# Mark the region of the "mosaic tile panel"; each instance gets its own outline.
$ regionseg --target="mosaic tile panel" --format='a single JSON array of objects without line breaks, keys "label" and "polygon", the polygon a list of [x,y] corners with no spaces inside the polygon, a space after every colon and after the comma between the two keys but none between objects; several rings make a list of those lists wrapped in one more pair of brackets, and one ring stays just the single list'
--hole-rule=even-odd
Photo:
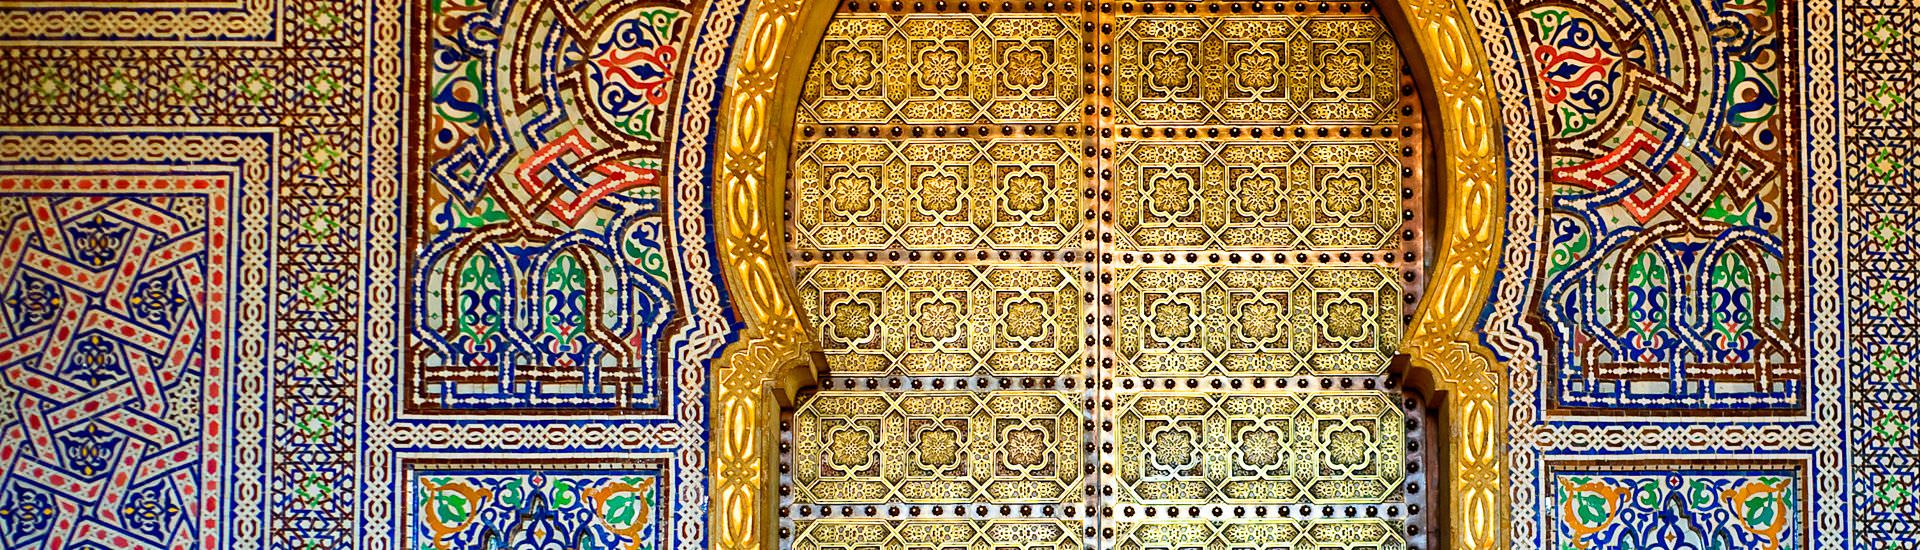
[{"label": "mosaic tile panel", "polygon": [[1676,470],[1665,464],[1653,463],[1630,467],[1556,467],[1549,479],[1552,508],[1548,513],[1554,528],[1552,543],[1557,548],[1695,548],[1716,547],[1776,550],[1806,547],[1805,493],[1804,478],[1799,469],[1744,468],[1736,466]]},{"label": "mosaic tile panel", "polygon": [[258,491],[264,472],[260,461],[236,457],[236,453],[259,453],[264,440],[258,399],[237,399],[235,392],[260,392],[258,366],[233,357],[236,344],[257,344],[258,331],[237,330],[235,314],[257,323],[258,303],[233,291],[240,266],[256,274],[265,257],[234,247],[240,238],[258,236],[241,229],[241,180],[215,165],[204,175],[115,174],[112,165],[96,176],[0,173],[0,278],[0,363],[9,389],[0,428],[0,498],[7,512],[0,520],[0,542],[9,547],[61,547],[69,545],[223,547],[258,530],[258,521],[232,517],[259,509],[220,498],[229,491]]},{"label": "mosaic tile panel", "polygon": [[[1849,466],[1857,425],[1859,364],[1852,358],[1849,286],[1867,276],[1849,269],[1857,232],[1847,202],[1855,162],[1840,158],[1852,120],[1873,107],[1840,87],[1860,57],[1841,44],[1862,34],[1841,24],[1840,14],[1867,2],[1798,0],[1773,3],[1676,4],[1639,2],[1564,3],[1506,2],[1516,24],[1509,40],[1488,41],[1498,76],[1534,82],[1539,92],[1503,90],[1502,107],[1511,167],[1525,176],[1511,178],[1506,265],[1484,328],[1485,340],[1508,364],[1512,508],[1508,530],[1519,545],[1551,548],[1563,527],[1549,514],[1559,490],[1552,483],[1558,461],[1634,462],[1631,469],[1649,475],[1680,474],[1716,465],[1761,474],[1786,460],[1799,464],[1802,490],[1791,502],[1804,535],[1794,547],[1862,548],[1853,517],[1864,497]],[[1534,309],[1568,281],[1667,309],[1641,326],[1679,326],[1681,338],[1633,343],[1673,346],[1672,359],[1625,366],[1608,363],[1626,347],[1594,324],[1624,310],[1614,298],[1584,298],[1549,306],[1584,316],[1574,322],[1540,319]],[[1630,289],[1619,277],[1582,282],[1569,271],[1596,242],[1564,223],[1567,209],[1612,213],[1606,229],[1658,254],[1631,258],[1647,265],[1692,264],[1685,269],[1645,270]],[[1616,172],[1601,175],[1585,163],[1621,143]],[[1738,267],[1714,251],[1763,242],[1764,255],[1738,251]],[[1569,406],[1569,390],[1607,399],[1605,406]],[[1669,523],[1643,517],[1627,527],[1637,534],[1668,528]],[[1754,358],[1745,363],[1698,358],[1729,354],[1728,344]],[[1758,326],[1753,346],[1736,337],[1750,318]],[[1567,361],[1568,350],[1577,345],[1594,349]],[[1621,378],[1591,380],[1603,367]],[[1542,43],[1540,28],[1558,29]],[[1595,118],[1575,116],[1598,105]]]},{"label": "mosaic tile panel", "polygon": [[[741,0],[647,3],[596,1],[564,4],[534,0],[466,0],[368,6],[366,39],[354,44],[372,83],[364,105],[372,128],[402,127],[398,136],[370,130],[374,157],[363,189],[350,196],[366,203],[364,267],[365,317],[347,337],[366,341],[368,358],[344,360],[366,416],[354,456],[349,529],[330,533],[323,524],[300,524],[311,533],[338,534],[359,547],[376,549],[415,540],[416,472],[395,465],[450,468],[449,479],[477,484],[547,483],[550,498],[521,500],[521,525],[504,525],[504,542],[536,546],[696,550],[710,547],[710,361],[730,339],[731,315],[714,256],[710,193],[716,102],[737,18],[705,15],[739,12]],[[529,507],[543,501],[551,515]]]},{"label": "mosaic tile panel", "polygon": [[428,14],[435,28],[425,39],[436,51],[425,75],[432,92],[421,99],[429,127],[409,193],[409,281],[408,409],[420,411],[472,410],[655,411],[663,407],[659,367],[666,330],[681,310],[666,252],[665,157],[673,135],[668,120],[693,15],[679,8],[590,5],[550,11],[537,2],[434,2]]},{"label": "mosaic tile panel", "polygon": [[1795,111],[1797,58],[1785,32],[1796,3],[1729,3],[1704,9],[1642,9],[1639,2],[1608,2],[1584,6],[1524,3],[1514,15],[1533,58],[1528,68],[1540,89],[1548,172],[1547,263],[1531,315],[1552,338],[1552,397],[1555,408],[1571,410],[1694,410],[1796,411],[1806,406],[1806,357],[1800,295],[1807,209],[1798,159],[1799,128]]},{"label": "mosaic tile panel", "polygon": [[509,468],[442,463],[413,464],[408,470],[409,526],[405,548],[442,550],[457,548],[597,548],[625,550],[652,550],[664,547],[666,473],[653,464],[621,469]]}]

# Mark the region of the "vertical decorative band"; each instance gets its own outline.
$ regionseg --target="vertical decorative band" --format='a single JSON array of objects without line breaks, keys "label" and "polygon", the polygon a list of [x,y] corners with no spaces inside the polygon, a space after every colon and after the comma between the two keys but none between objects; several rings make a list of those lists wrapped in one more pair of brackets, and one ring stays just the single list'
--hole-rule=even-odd
[{"label": "vertical decorative band", "polygon": [[1452,481],[1448,512],[1451,547],[1458,549],[1505,548],[1504,518],[1507,476],[1505,469],[1505,375],[1474,333],[1495,276],[1506,195],[1504,160],[1497,155],[1501,141],[1496,121],[1491,79],[1479,35],[1459,0],[1401,0],[1400,6],[1425,64],[1442,129],[1438,143],[1445,211],[1425,297],[1415,315],[1402,348],[1415,365],[1431,370],[1440,389],[1448,392],[1446,419],[1454,428],[1448,438],[1448,476]]},{"label": "vertical decorative band", "polygon": [[734,49],[719,119],[719,138],[714,175],[717,246],[727,290],[743,331],[714,364],[711,511],[710,533],[713,548],[721,550],[755,550],[772,542],[774,488],[779,480],[774,460],[780,404],[801,387],[812,383],[816,346],[795,303],[794,289],[778,235],[787,146],[773,141],[789,133],[778,129],[790,125],[805,64],[812,52],[810,37],[817,37],[831,13],[832,2],[813,0],[772,0],[752,3]]}]

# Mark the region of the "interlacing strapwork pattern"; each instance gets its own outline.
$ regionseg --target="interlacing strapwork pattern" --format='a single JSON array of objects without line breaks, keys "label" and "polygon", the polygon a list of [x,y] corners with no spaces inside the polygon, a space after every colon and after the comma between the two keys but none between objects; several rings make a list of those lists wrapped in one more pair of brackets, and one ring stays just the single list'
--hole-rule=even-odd
[{"label": "interlacing strapwork pattern", "polygon": [[1114,102],[1119,123],[1153,126],[1205,124],[1251,125],[1266,124],[1396,124],[1398,117],[1392,110],[1400,101],[1400,53],[1389,31],[1378,19],[1370,17],[1299,16],[1209,17],[1169,16],[1118,17],[1113,45],[1117,73]]},{"label": "interlacing strapwork pattern", "polygon": [[1395,495],[1402,477],[1404,436],[1397,428],[1405,419],[1400,407],[1378,392],[1257,392],[1251,393],[1145,392],[1118,395],[1117,484],[1124,499],[1147,504],[1253,504],[1301,501],[1319,503],[1375,503]]},{"label": "interlacing strapwork pattern", "polygon": [[1117,164],[1117,248],[1124,250],[1164,250],[1269,248],[1283,250],[1373,250],[1394,243],[1401,221],[1399,144],[1393,139],[1269,143],[1170,141],[1125,144]]},{"label": "interlacing strapwork pattern", "polygon": [[1298,374],[1378,374],[1386,368],[1401,335],[1385,328],[1396,327],[1401,316],[1401,298],[1393,269],[1378,266],[1226,268],[1196,266],[1115,269],[1114,309],[1118,325],[1113,355],[1122,376],[1158,377],[1220,375],[1292,376]]},{"label": "interlacing strapwork pattern", "polygon": [[1071,376],[1082,358],[1083,307],[1078,276],[1068,267],[988,267],[941,265],[899,267],[824,265],[805,270],[798,279],[802,305],[817,324],[830,371],[843,375],[972,375],[979,371],[1000,375]]},{"label": "interlacing strapwork pattern", "polygon": [[1734,2],[1706,5],[1605,0],[1574,5],[1558,2],[1512,1],[1542,100],[1537,105],[1544,120],[1549,192],[1545,231],[1547,263],[1528,316],[1550,336],[1548,405],[1557,413],[1662,410],[1719,417],[1728,411],[1787,413],[1806,409],[1808,392],[1803,304],[1809,205],[1801,158],[1799,54],[1791,42],[1800,2]]},{"label": "interlacing strapwork pattern", "polygon": [[820,385],[783,418],[780,543],[791,550],[901,547],[1166,549],[1202,547],[1403,548],[1425,542],[1424,400],[1400,391],[1390,369],[1421,280],[1425,139],[1418,99],[1389,29],[1366,3],[1261,7],[1229,3],[855,3],[829,23],[800,95],[787,200],[787,241],[799,300],[826,357]]},{"label": "interlacing strapwork pattern", "polygon": [[626,414],[662,411],[665,389],[659,372],[671,324],[684,313],[669,256],[666,187],[672,176],[666,161],[674,130],[669,117],[697,7],[642,7],[613,2],[588,2],[564,9],[537,0],[435,1],[421,16],[433,22],[418,40],[433,53],[419,69],[430,92],[414,98],[429,131],[419,135],[406,197],[410,333],[406,342],[405,407],[416,412],[602,411]]}]

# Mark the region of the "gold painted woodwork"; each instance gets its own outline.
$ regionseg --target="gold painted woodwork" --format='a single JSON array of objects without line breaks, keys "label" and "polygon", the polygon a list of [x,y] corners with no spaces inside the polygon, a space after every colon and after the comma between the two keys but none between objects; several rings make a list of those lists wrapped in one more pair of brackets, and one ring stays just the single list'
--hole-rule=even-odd
[{"label": "gold painted woodwork", "polygon": [[716,250],[727,290],[741,327],[737,339],[714,361],[711,403],[711,491],[709,533],[712,547],[721,550],[763,550],[773,543],[779,409],[801,387],[813,384],[818,361],[815,340],[796,302],[780,239],[783,184],[787,165],[786,147],[773,144],[788,137],[799,85],[834,3],[820,0],[772,0],[752,3],[736,39],[721,106],[714,183]]},{"label": "gold painted woodwork", "polygon": [[1480,37],[1461,0],[1398,0],[1397,5],[1417,45],[1440,121],[1437,144],[1443,217],[1424,293],[1401,347],[1413,366],[1432,373],[1437,388],[1447,395],[1441,421],[1447,451],[1446,460],[1448,539],[1455,549],[1491,549],[1507,547],[1508,506],[1506,373],[1474,331],[1495,279],[1507,198],[1504,162],[1490,75]]},{"label": "gold painted woodwork", "polygon": [[[787,166],[786,142],[806,77],[806,68],[836,3],[825,0],[769,0],[751,4],[735,47],[720,120],[721,141],[715,173],[718,250],[727,287],[743,326],[738,340],[714,363],[712,537],[716,549],[743,550],[771,548],[779,405],[810,380],[822,360],[794,291],[779,237]],[[1506,505],[1504,374],[1472,331],[1492,284],[1506,195],[1490,78],[1474,26],[1459,0],[1399,0],[1399,5],[1427,71],[1443,131],[1438,132],[1445,216],[1424,295],[1401,348],[1416,366],[1432,372],[1439,388],[1447,393],[1444,424],[1448,426],[1449,538],[1454,548],[1488,549],[1505,547]]]}]

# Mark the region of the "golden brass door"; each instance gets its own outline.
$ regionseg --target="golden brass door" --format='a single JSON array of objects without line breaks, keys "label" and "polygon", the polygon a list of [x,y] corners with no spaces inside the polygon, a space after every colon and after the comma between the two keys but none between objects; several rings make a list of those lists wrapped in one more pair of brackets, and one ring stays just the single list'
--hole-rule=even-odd
[{"label": "golden brass door", "polygon": [[1072,549],[1415,548],[1427,545],[1424,402],[1402,391],[1389,371],[1422,279],[1426,132],[1417,92],[1392,31],[1369,3],[1145,2],[932,2],[844,3],[819,44],[798,108],[787,200],[787,240],[801,302],[820,337],[827,364],[820,383],[782,422],[779,541],[792,549],[1039,548]]}]

